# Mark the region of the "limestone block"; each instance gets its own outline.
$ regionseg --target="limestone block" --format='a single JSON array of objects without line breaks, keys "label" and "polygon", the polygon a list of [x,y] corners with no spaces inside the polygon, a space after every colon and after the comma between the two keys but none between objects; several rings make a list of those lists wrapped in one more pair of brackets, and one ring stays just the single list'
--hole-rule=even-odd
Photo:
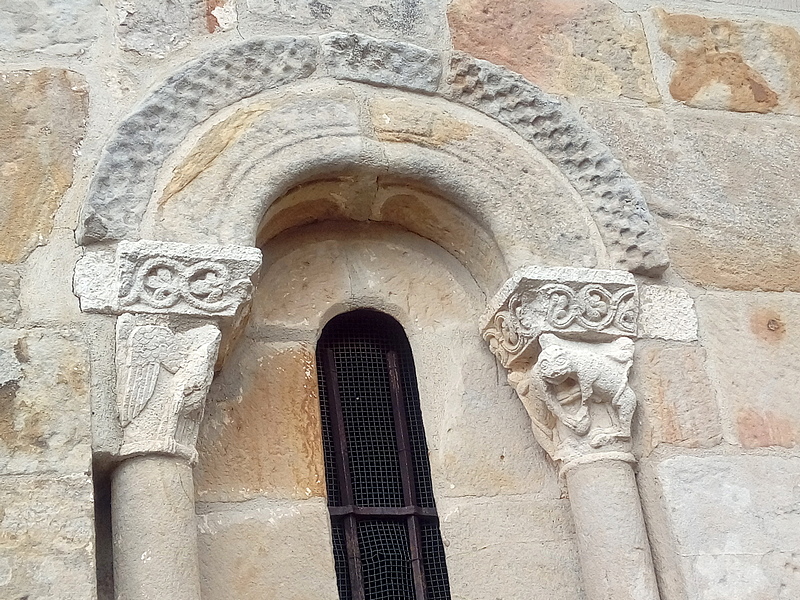
[{"label": "limestone block", "polygon": [[793,27],[760,21],[735,21],[727,19],[714,19],[692,14],[670,14],[659,8],[655,12],[661,48],[675,63],[670,77],[669,90],[673,98],[693,107],[744,112],[800,114],[800,63],[797,58],[800,51],[800,34]]},{"label": "limestone block", "polygon": [[471,331],[457,328],[446,330],[440,327],[436,330],[409,332],[418,378],[421,406],[437,505],[445,498],[515,497],[526,494],[539,494],[545,497],[558,498],[560,491],[554,467],[531,435],[530,421],[519,399],[511,388],[498,381],[496,361],[486,350],[484,342]]},{"label": "limestone block", "polygon": [[357,31],[383,38],[408,40],[430,48],[445,48],[449,44],[445,14],[447,0],[372,0],[365,2],[358,0],[248,0],[245,4],[239,0],[240,30],[246,36],[282,33],[286,31],[312,32]]},{"label": "limestone block", "polygon": [[651,68],[648,48],[641,21],[635,13],[623,12],[610,0],[580,0],[567,3],[550,0],[532,2],[476,0],[455,0],[449,4],[448,17],[454,47],[478,57],[511,68],[550,93],[609,99],[624,97],[652,103],[659,100]]},{"label": "limestone block", "polygon": [[29,331],[0,330],[0,432],[0,472],[7,474],[26,474],[47,473],[68,474],[88,472],[91,462],[91,445],[88,356],[85,347],[88,342],[79,334],[67,331],[60,332],[38,329]]},{"label": "limestone block", "polygon": [[95,598],[93,495],[91,478],[85,472],[74,476],[44,477],[1,475],[0,480],[0,589],[0,597],[9,599],[28,598],[40,600],[89,600]]},{"label": "limestone block", "polygon": [[738,114],[690,111],[664,112],[656,110],[585,104],[580,112],[612,148],[631,174],[639,181],[648,203],[667,239],[673,266],[680,275],[696,285],[736,289],[789,290],[800,291],[800,238],[796,235],[800,222],[800,204],[796,192],[800,184],[800,174],[795,166],[800,159],[800,127],[789,120],[757,120]]},{"label": "limestone block", "polygon": [[117,20],[116,35],[119,46],[124,50],[132,51],[142,55],[146,55],[162,58],[170,52],[186,46],[195,30],[199,30],[204,13],[203,3],[186,0],[121,0],[116,3]]},{"label": "limestone block", "polygon": [[663,286],[643,285],[639,287],[640,299],[640,311],[638,323],[640,328],[640,338],[655,338],[674,341],[689,342],[697,340],[697,317],[693,300],[686,291],[681,288]]},{"label": "limestone block", "polygon": [[439,54],[411,44],[379,40],[364,35],[354,34],[333,33],[320,37],[323,63],[330,74],[336,78],[426,92],[436,92],[442,72],[441,60]]},{"label": "limestone block", "polygon": [[297,500],[324,496],[325,490],[318,392],[313,346],[303,343],[263,343],[245,337],[234,355],[228,359],[209,397],[198,443],[200,462],[195,471],[195,483],[198,502],[235,502],[264,495],[271,497]]},{"label": "limestone block", "polygon": [[[0,103],[4,108],[0,118],[0,175],[5,183],[0,190],[0,262],[17,262],[25,259],[32,249],[46,240],[51,230],[55,213],[65,192],[72,185],[75,157],[84,135],[88,106],[88,94],[83,76],[69,70],[49,68],[32,71],[13,71],[0,74]],[[0,24],[6,20],[0,16]]]},{"label": "limestone block", "polygon": [[730,438],[749,448],[774,446],[793,447],[800,443],[800,419],[797,412],[797,391],[800,387],[800,371],[797,367],[797,358],[800,354],[800,297],[796,294],[710,292],[697,300],[701,339],[708,356],[707,365],[723,411],[723,420]]},{"label": "limestone block", "polygon": [[11,325],[15,322],[20,312],[19,296],[20,290],[20,279],[19,272],[13,267],[4,265],[0,265],[0,324]]},{"label": "limestone block", "polygon": [[526,494],[521,496],[484,498],[467,496],[456,498],[437,499],[437,504],[453,600],[494,600],[498,598],[584,598],[574,535],[574,528],[567,500],[549,500]]},{"label": "limestone block", "polygon": [[279,597],[286,600],[338,600],[338,596],[329,529],[329,519],[324,499],[291,502],[278,500],[258,499],[240,503],[198,504],[199,543],[202,596],[204,600],[260,600],[266,597]]},{"label": "limestone block", "polygon": [[639,436],[641,452],[647,455],[660,444],[671,444],[687,447],[711,447],[721,443],[722,431],[715,391],[710,382],[705,366],[706,354],[698,345],[669,344],[658,342],[637,343],[637,356],[631,379],[631,384],[639,399]]},{"label": "limestone block", "polygon": [[27,326],[45,326],[50,327],[74,323],[80,319],[80,309],[78,301],[73,292],[70,271],[81,253],[74,242],[74,233],[71,229],[58,229],[52,232],[49,242],[45,245],[34,249],[27,261],[21,282],[19,299],[22,310],[19,320]]},{"label": "limestone block", "polygon": [[657,473],[664,495],[664,502],[673,534],[688,597],[695,600],[751,600],[755,598],[789,600],[800,596],[800,580],[796,577],[799,566],[797,550],[800,546],[800,516],[797,511],[797,482],[800,477],[800,459],[774,456],[712,456],[700,457],[680,456],[666,460],[658,466]]},{"label": "limestone block", "polygon": [[81,299],[81,309],[87,312],[125,312],[214,316],[233,316],[244,302],[249,300],[253,288],[250,278],[260,266],[261,250],[251,247],[233,246],[196,245],[172,242],[138,241],[118,243],[115,261],[110,264],[110,257],[91,252],[77,262],[74,274],[74,291]]},{"label": "limestone block", "polygon": [[0,5],[0,47],[5,52],[41,52],[58,55],[79,55],[86,51],[98,36],[104,23],[106,13],[100,0],[45,0],[25,1],[11,0]]}]

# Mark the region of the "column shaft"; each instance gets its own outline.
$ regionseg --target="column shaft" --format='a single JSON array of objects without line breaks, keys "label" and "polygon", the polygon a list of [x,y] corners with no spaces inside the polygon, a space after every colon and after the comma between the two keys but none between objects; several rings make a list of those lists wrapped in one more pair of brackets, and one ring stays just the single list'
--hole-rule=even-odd
[{"label": "column shaft", "polygon": [[635,476],[630,463],[614,460],[603,460],[573,467],[567,470],[566,475],[572,511],[574,518],[584,584],[587,600],[659,600],[659,595]]},{"label": "column shaft", "polygon": [[153,454],[126,459],[115,470],[112,477],[112,517],[115,591],[117,600],[200,600],[200,586],[192,469],[184,459]]}]

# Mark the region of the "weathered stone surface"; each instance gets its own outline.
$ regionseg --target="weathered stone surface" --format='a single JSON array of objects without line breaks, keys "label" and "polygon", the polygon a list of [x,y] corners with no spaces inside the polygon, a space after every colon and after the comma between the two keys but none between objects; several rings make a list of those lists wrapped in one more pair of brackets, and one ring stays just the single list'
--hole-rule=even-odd
[{"label": "weathered stone surface", "polygon": [[122,241],[117,248],[116,259],[112,264],[107,256],[97,253],[90,253],[78,260],[75,268],[74,281],[75,294],[81,299],[81,307],[83,311],[116,313],[125,312],[214,316],[233,316],[250,297],[252,292],[251,277],[261,264],[261,251],[254,247],[201,245],[144,240],[136,242]]},{"label": "weathered stone surface", "polygon": [[649,285],[643,285],[639,287],[640,303],[640,310],[638,322],[640,329],[639,333],[641,338],[655,338],[674,341],[689,342],[697,340],[697,317],[692,298],[683,288]]},{"label": "weathered stone surface", "polygon": [[20,279],[19,272],[13,267],[4,265],[0,265],[0,324],[13,325],[20,312],[19,296],[20,290]]},{"label": "weathered stone surface", "polygon": [[75,323],[80,317],[80,310],[78,300],[73,293],[69,265],[73,265],[79,255],[79,250],[75,244],[73,230],[58,229],[53,231],[47,245],[35,248],[26,262],[20,289],[20,304],[22,309],[19,321],[27,326],[44,326],[49,327]]},{"label": "weathered stone surface", "polygon": [[579,572],[577,549],[574,539],[574,528],[567,500],[544,500],[532,495],[524,494],[519,496],[482,498],[468,496],[444,499],[437,497],[437,503],[453,599],[473,598],[584,598]]},{"label": "weathered stone surface", "polygon": [[193,24],[199,24],[203,7],[201,3],[184,0],[119,0],[116,5],[117,17],[117,39],[121,48],[141,54],[162,58],[170,52],[184,47],[189,41]]},{"label": "weathered stone surface", "polygon": [[203,600],[228,600],[233,597],[243,600],[260,600],[273,594],[285,600],[338,600],[338,596],[329,531],[329,520],[324,500],[293,501],[258,499],[247,502],[233,503],[199,503],[198,517],[202,594]]},{"label": "weathered stone surface", "polygon": [[795,167],[800,158],[800,127],[788,120],[758,120],[731,113],[664,112],[650,109],[625,108],[605,104],[583,106],[581,112],[613,149],[640,185],[667,239],[674,268],[683,277],[698,285],[737,289],[788,290],[800,291],[800,203],[796,191],[800,185],[800,174]]},{"label": "weathered stone surface", "polygon": [[310,32],[339,31],[357,31],[384,38],[408,40],[430,48],[446,48],[449,42],[445,15],[447,0],[370,0],[366,2],[359,0],[248,0],[245,6],[240,9],[240,29],[245,36],[280,34],[287,31]]},{"label": "weathered stone surface", "polygon": [[128,457],[116,467],[112,475],[111,496],[111,510],[115,598],[183,598],[187,600],[200,600],[200,583],[195,502],[192,486],[192,469],[185,459],[156,454]]},{"label": "weathered stone surface", "polygon": [[105,11],[100,0],[55,0],[19,1],[11,0],[0,5],[0,49],[5,52],[42,52],[59,55],[76,55],[85,52],[99,34],[105,19]]},{"label": "weathered stone surface", "polygon": [[549,92],[557,94],[612,99],[623,97],[657,103],[659,97],[651,70],[649,54],[642,24],[638,15],[624,12],[609,0],[588,0],[520,2],[513,0],[457,0],[449,4],[448,15],[454,47],[480,58],[505,66],[519,73]]},{"label": "weathered stone surface", "polygon": [[213,377],[213,371],[222,334],[216,325],[209,323],[176,331],[162,324],[153,324],[140,315],[123,314],[117,321],[116,357],[117,371],[117,410],[120,424],[123,428],[123,444],[118,454],[122,457],[157,454],[181,457],[193,465],[197,460],[195,444],[204,409],[207,391]]},{"label": "weathered stone surface", "polygon": [[0,472],[7,475],[47,473],[56,474],[86,473],[91,465],[91,445],[89,387],[89,365],[85,346],[88,341],[74,333],[64,332],[0,330],[0,419]]},{"label": "weathered stone surface", "polygon": [[637,354],[630,382],[639,400],[639,429],[636,442],[641,451],[645,456],[661,444],[672,444],[685,447],[711,447],[720,443],[722,436],[720,417],[715,393],[705,367],[705,352],[696,345],[667,344],[659,342],[639,342],[637,346]]},{"label": "weathered stone surface", "polygon": [[44,477],[0,475],[0,586],[0,597],[12,599],[30,598],[40,600],[82,600],[95,598],[94,537],[92,486],[90,477],[84,472],[73,476]]},{"label": "weathered stone surface", "polygon": [[800,421],[797,410],[797,391],[800,387],[800,371],[797,367],[797,358],[800,354],[800,297],[796,294],[778,294],[708,293],[697,300],[701,341],[708,355],[708,369],[723,410],[723,418],[731,437],[747,448],[775,446],[792,447],[800,443]]},{"label": "weathered stone surface", "polygon": [[671,14],[659,9],[656,13],[661,47],[675,63],[668,87],[673,98],[694,107],[759,113],[774,112],[800,114],[800,63],[796,60],[800,49],[800,34],[792,27],[759,21],[742,22],[725,19],[713,19],[691,14]]},{"label": "weathered stone surface", "polygon": [[177,147],[189,130],[229,104],[310,75],[316,69],[316,43],[309,38],[285,37],[247,41],[194,61],[172,76],[159,88],[129,117],[123,121],[105,148],[89,191],[90,199],[85,206],[78,236],[85,241],[135,237],[139,219],[149,199],[159,164]]},{"label": "weathered stone surface", "polygon": [[380,40],[359,34],[332,33],[321,37],[322,61],[329,73],[336,78],[431,93],[437,91],[442,71],[440,54],[411,44]]},{"label": "weathered stone surface", "polygon": [[16,262],[24,259],[33,248],[45,241],[51,230],[54,216],[64,193],[72,184],[75,157],[85,132],[88,104],[86,85],[83,76],[71,71],[52,68],[44,68],[34,71],[13,71],[0,74],[0,103],[4,108],[0,120],[0,175],[5,183],[0,190],[0,262]]},{"label": "weathered stone surface", "polygon": [[800,477],[800,459],[768,456],[716,456],[698,457],[683,456],[668,459],[658,466],[657,471],[664,495],[664,502],[676,544],[676,551],[689,598],[700,600],[752,600],[756,598],[788,600],[800,596],[800,581],[797,576],[798,562],[797,550],[800,545],[800,516],[797,511],[797,482]]},{"label": "weathered stone surface", "polygon": [[[200,59],[172,77],[118,128],[112,141],[107,144],[84,207],[79,237],[83,243],[140,236],[139,223],[145,213],[159,168],[191,128],[239,99],[310,76],[317,66],[313,40],[294,38],[248,41]],[[639,190],[608,151],[565,104],[501,67],[458,54],[452,57],[445,87],[438,92],[446,99],[472,107],[516,131],[558,167],[586,201],[614,264],[648,276],[658,274],[669,264],[662,241]],[[366,67],[348,58],[344,64],[350,65],[339,75],[353,79],[420,88],[420,64],[438,64],[438,57],[408,44],[360,37],[356,41],[380,60],[369,59]],[[356,138],[343,145],[346,149],[298,161],[300,149],[295,147],[294,161],[270,175],[286,188],[300,183],[308,171],[343,167],[353,160],[352,151],[357,151],[358,165],[387,163],[386,154]],[[341,140],[318,132],[315,144],[341,146]],[[250,53],[273,58],[268,64],[254,63]],[[190,89],[196,98],[181,98],[182,88]],[[286,68],[275,76],[274,65],[286,61]],[[214,161],[214,156],[200,154],[199,161]],[[324,40],[352,40],[335,35]],[[252,83],[254,71],[265,71]],[[250,119],[234,122],[245,128]],[[178,104],[194,110],[180,112]],[[404,152],[404,163],[409,161],[409,152]],[[423,83],[432,90],[433,80]],[[406,165],[392,164],[399,171]],[[249,215],[251,230],[255,217]],[[294,173],[300,180],[291,181]]]},{"label": "weathered stone surface", "polygon": [[669,262],[662,244],[662,239],[638,187],[602,142],[565,103],[544,93],[521,77],[491,63],[474,59],[457,52],[452,58],[446,81],[444,96],[473,107],[508,126],[540,150],[559,168],[585,199],[613,261],[619,266],[638,273],[653,275],[662,272]]},{"label": "weathered stone surface", "polygon": [[209,398],[198,445],[200,460],[195,476],[198,502],[235,502],[265,495],[272,498],[301,499],[324,496],[324,473],[315,363],[313,348],[301,343],[268,344],[244,338],[238,352],[226,362],[226,366]]},{"label": "weathered stone surface", "polygon": [[219,31],[226,31],[234,29],[238,26],[238,13],[235,0],[205,0],[205,7],[206,29],[210,34]]}]

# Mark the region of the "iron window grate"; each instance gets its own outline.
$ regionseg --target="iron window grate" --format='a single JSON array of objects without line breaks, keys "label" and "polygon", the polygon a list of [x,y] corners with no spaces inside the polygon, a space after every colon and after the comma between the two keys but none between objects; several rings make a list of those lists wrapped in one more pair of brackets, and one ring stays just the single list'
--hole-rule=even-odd
[{"label": "iron window grate", "polygon": [[340,600],[450,600],[449,584],[436,511],[411,349],[400,325],[389,316],[370,310],[358,310],[336,317],[326,327],[317,346],[317,357],[327,489]]}]

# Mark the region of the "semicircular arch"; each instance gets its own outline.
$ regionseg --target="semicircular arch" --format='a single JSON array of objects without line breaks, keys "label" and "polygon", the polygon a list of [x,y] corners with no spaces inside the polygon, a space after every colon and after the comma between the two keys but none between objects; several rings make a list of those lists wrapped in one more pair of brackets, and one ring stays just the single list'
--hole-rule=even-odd
[{"label": "semicircular arch", "polygon": [[[308,81],[322,88],[329,82],[389,88],[405,95],[469,108],[488,117],[508,132],[512,145],[521,140],[547,159],[582,202],[609,258],[597,264],[649,275],[659,274],[669,264],[663,241],[638,187],[599,139],[563,101],[546,94],[520,76],[498,66],[459,53],[442,54],[402,42],[379,40],[360,35],[334,33],[318,37],[260,38],[225,47],[188,64],[159,87],[118,127],[102,154],[85,203],[79,227],[81,243],[143,238],[142,221],[152,203],[154,185],[164,164],[184,144],[190,132],[237,103]],[[420,169],[420,159],[405,163],[400,156],[387,157],[385,147],[374,149],[383,160],[373,166],[369,148],[376,140],[362,135],[360,147],[368,152],[326,162],[325,153],[305,153],[307,165],[296,164],[295,182],[290,173],[267,196],[278,197],[300,178],[334,168],[345,172],[350,162],[358,167],[407,175],[402,169],[414,170],[415,177],[436,182],[438,188],[463,188],[463,182],[447,183],[455,171],[441,168],[447,161],[429,159],[429,168]],[[476,170],[481,186],[496,186],[499,177],[510,179],[508,202],[513,203],[514,184],[524,180],[520,173],[491,174],[493,161],[484,159],[487,168]],[[248,228],[256,230],[270,202],[262,202]],[[431,153],[430,145],[417,140],[419,157]],[[301,140],[295,140],[295,152],[303,152]],[[484,211],[493,212],[498,208],[487,202]],[[318,148],[326,140],[317,136]],[[286,132],[272,131],[274,137]]]}]

